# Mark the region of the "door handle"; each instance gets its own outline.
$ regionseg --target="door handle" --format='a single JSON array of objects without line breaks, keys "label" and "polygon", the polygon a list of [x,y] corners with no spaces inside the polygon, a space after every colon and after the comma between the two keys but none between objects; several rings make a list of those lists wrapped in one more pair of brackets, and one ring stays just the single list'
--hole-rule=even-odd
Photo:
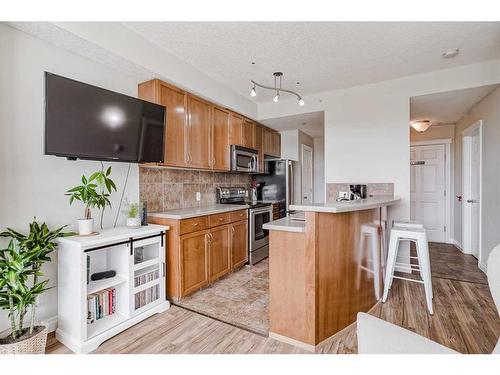
[{"label": "door handle", "polygon": [[465,201],[468,203],[478,203],[478,201],[473,199],[469,199]]}]

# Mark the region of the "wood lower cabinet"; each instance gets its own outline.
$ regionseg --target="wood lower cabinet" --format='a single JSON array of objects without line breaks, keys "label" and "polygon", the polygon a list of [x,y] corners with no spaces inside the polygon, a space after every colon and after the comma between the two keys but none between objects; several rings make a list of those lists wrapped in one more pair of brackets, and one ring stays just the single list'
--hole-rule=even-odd
[{"label": "wood lower cabinet", "polygon": [[233,223],[231,229],[232,233],[231,240],[231,268],[235,269],[243,265],[248,262],[248,220]]},{"label": "wood lower cabinet", "polygon": [[166,284],[167,295],[170,299],[177,300],[192,293],[247,263],[248,259],[248,220],[247,209],[223,213],[196,217],[182,220],[148,217],[148,221],[154,224],[168,225],[171,229],[166,232],[166,247],[167,277]]},{"label": "wood lower cabinet", "polygon": [[180,255],[181,279],[181,283],[180,287],[182,295],[186,295],[206,285],[209,281],[209,243],[210,231],[206,230],[183,235],[180,239]]},{"label": "wood lower cabinet", "polygon": [[214,228],[212,228],[210,232],[210,239],[209,258],[210,262],[209,273],[209,281],[212,282],[223,276],[231,271],[231,225],[225,225]]},{"label": "wood lower cabinet", "polygon": [[211,122],[212,108],[210,103],[191,95],[188,95],[188,133],[187,140],[188,148],[187,152],[188,162],[188,166],[198,168],[203,168],[207,169],[211,168],[212,163],[211,152],[212,137],[211,130]]}]

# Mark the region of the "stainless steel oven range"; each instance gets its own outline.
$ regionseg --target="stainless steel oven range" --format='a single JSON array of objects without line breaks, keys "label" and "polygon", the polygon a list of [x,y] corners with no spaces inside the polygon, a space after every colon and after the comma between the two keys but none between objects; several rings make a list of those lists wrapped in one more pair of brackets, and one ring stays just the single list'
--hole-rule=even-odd
[{"label": "stainless steel oven range", "polygon": [[262,228],[264,224],[272,220],[272,204],[259,201],[247,201],[248,193],[247,188],[241,187],[219,187],[217,190],[217,199],[220,204],[245,204],[249,205],[248,245],[249,251],[249,263],[253,265],[268,257],[269,253],[269,231]]}]

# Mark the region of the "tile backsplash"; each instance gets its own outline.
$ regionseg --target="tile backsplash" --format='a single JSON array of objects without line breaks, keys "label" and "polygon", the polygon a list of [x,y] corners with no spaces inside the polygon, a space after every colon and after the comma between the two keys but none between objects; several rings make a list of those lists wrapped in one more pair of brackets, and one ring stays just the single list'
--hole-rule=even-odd
[{"label": "tile backsplash", "polygon": [[[186,170],[154,167],[139,167],[139,173],[140,183],[139,185],[141,201],[146,201],[150,212],[181,208],[204,206],[210,205],[216,203],[216,187],[221,186],[244,186],[249,187],[251,182],[251,177],[247,174],[237,174],[203,171]],[[200,192],[201,196],[201,200],[196,202],[196,192]]]},{"label": "tile backsplash", "polygon": [[[367,196],[394,195],[394,183],[367,183]],[[326,186],[326,202],[331,203],[335,202],[339,191],[349,191],[349,186],[351,183],[327,183]],[[351,184],[360,184],[358,183],[353,183]]]}]

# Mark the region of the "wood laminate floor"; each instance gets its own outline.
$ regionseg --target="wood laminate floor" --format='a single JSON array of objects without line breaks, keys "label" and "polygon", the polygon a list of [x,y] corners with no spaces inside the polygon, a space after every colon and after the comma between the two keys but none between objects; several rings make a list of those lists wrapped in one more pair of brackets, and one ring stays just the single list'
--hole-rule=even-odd
[{"label": "wood laminate floor", "polygon": [[[430,247],[431,251],[434,297],[434,315],[430,316],[426,311],[424,294],[422,285],[402,280],[395,280],[387,302],[376,306],[371,313],[376,316],[427,337],[462,353],[491,353],[500,333],[500,320],[487,285],[486,276],[477,267],[477,261],[472,256],[464,255],[451,245],[433,243]],[[308,353],[300,349],[173,305],[170,310],[152,317],[132,327],[104,343],[97,349],[96,353],[260,353],[266,354],[279,353]],[[328,340],[317,348],[317,353],[357,353],[356,328],[354,324]],[[71,353],[68,349],[56,340],[52,333],[47,344],[47,353]]]}]

